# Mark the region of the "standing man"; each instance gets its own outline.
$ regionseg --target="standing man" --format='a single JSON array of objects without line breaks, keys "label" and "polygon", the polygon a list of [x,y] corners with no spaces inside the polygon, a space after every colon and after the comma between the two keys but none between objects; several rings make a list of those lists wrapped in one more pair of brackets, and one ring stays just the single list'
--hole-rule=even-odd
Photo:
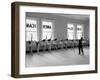
[{"label": "standing man", "polygon": [[79,55],[80,55],[82,51],[83,56],[84,54],[82,42],[83,38],[81,36],[81,39],[79,41],[79,47],[78,45],[79,49]]}]

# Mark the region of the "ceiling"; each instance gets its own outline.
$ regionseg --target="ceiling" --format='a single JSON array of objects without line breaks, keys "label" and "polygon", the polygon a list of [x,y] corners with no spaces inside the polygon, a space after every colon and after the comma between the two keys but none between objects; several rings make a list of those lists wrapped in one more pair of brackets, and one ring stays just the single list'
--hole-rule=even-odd
[{"label": "ceiling", "polygon": [[89,15],[85,15],[75,14],[62,14],[58,15],[60,14],[54,14],[56,15],[66,17],[72,19],[85,20],[89,20]]},{"label": "ceiling", "polygon": [[85,15],[77,14],[62,14],[50,13],[28,13],[28,16],[32,15],[30,16],[37,16],[35,15],[39,16],[43,16],[43,15],[47,16],[51,15],[52,17],[55,16],[61,16],[67,18],[80,20],[89,20],[89,15]]}]

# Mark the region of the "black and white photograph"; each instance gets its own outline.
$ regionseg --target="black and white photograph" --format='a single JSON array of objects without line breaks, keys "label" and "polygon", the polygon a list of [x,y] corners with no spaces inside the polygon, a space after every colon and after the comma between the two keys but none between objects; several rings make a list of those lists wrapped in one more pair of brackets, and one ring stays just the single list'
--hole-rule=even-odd
[{"label": "black and white photograph", "polygon": [[36,67],[51,66],[55,66],[80,65],[85,65],[90,63],[90,35],[89,31],[90,25],[90,17],[89,15],[71,14],[64,14],[46,13],[38,13],[26,12],[26,16],[25,14],[26,20],[26,29],[25,33],[26,45],[26,63],[25,61],[26,67]]},{"label": "black and white photograph", "polygon": [[97,7],[93,6],[89,6],[69,5],[64,5],[50,4],[34,3],[20,2],[16,2],[12,4],[12,61],[12,76],[17,77],[31,77],[48,76],[76,74],[95,73],[97,73]]}]

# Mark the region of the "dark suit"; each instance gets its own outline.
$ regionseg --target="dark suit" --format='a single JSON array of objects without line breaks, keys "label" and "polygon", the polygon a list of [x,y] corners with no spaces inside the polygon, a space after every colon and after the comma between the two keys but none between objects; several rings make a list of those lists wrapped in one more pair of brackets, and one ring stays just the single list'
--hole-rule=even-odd
[{"label": "dark suit", "polygon": [[84,53],[82,43],[83,38],[82,37],[79,41],[79,47],[78,45],[79,49],[79,56],[81,53],[81,51],[84,56]]}]

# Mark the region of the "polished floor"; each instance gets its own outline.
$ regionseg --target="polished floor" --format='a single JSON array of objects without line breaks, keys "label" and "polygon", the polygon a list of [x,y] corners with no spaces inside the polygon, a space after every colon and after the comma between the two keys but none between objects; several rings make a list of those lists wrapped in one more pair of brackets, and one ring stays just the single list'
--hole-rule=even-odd
[{"label": "polished floor", "polygon": [[49,66],[55,66],[70,65],[80,65],[84,64],[82,65],[89,64],[89,47],[87,47],[83,49],[84,51],[84,55],[79,55],[78,52],[78,48],[63,49],[58,50],[49,52],[48,51],[36,53],[29,54],[31,53],[26,54],[26,60],[25,58],[26,63],[26,67],[34,67]]}]

